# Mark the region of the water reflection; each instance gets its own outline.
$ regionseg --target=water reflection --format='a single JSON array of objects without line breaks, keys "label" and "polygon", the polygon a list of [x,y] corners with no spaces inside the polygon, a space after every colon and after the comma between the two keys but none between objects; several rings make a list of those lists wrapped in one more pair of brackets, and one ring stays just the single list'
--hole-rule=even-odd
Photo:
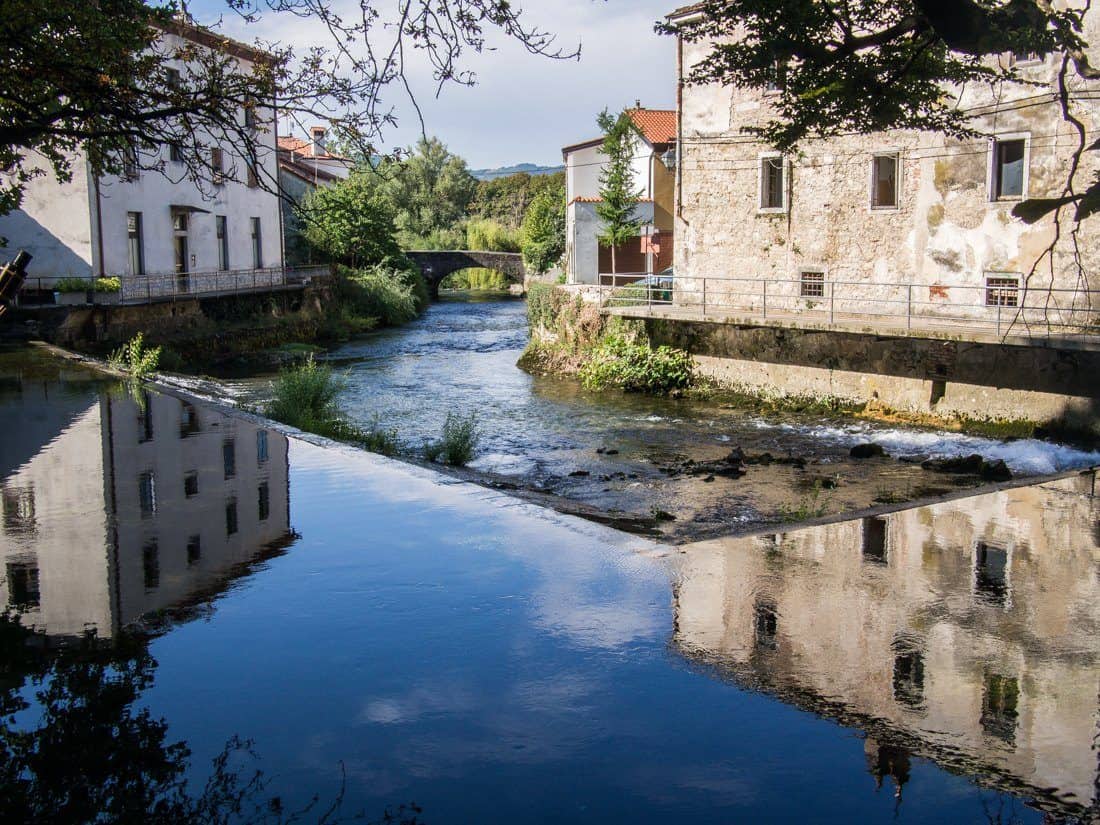
[{"label": "water reflection", "polygon": [[1097,804],[1098,765],[1095,748],[1100,680],[1100,554],[1096,526],[1100,513],[1093,473],[1059,481],[855,521],[760,537],[702,543],[688,547],[675,596],[675,644],[687,656],[713,665],[734,682],[865,730],[868,769],[879,787],[887,780],[900,802],[909,775],[911,754],[930,757],[947,768],[977,775],[980,781],[1032,797],[1045,809],[1076,816]]},{"label": "water reflection", "polygon": [[20,611],[24,625],[52,637],[78,637],[92,631],[101,639],[113,637],[137,619],[184,603],[221,584],[234,569],[284,545],[294,538],[289,526],[287,439],[278,432],[169,395],[152,392],[96,389],[69,392],[66,403],[58,404],[56,384],[29,381],[8,389],[0,403],[0,424],[7,443],[0,466],[0,498],[2,502],[0,602]]}]

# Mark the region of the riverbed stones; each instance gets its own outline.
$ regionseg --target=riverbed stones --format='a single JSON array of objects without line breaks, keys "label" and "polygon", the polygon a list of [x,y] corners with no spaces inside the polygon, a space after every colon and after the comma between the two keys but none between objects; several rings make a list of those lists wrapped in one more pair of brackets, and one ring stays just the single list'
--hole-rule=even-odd
[{"label": "riverbed stones", "polygon": [[857,444],[852,447],[849,452],[850,457],[858,459],[865,459],[881,457],[888,457],[887,453],[881,445],[871,442],[866,443]]},{"label": "riverbed stones", "polygon": [[1014,476],[1003,459],[988,461],[978,454],[971,454],[966,456],[932,459],[925,460],[921,465],[924,469],[954,475],[973,475],[978,476],[987,481],[1008,481]]}]

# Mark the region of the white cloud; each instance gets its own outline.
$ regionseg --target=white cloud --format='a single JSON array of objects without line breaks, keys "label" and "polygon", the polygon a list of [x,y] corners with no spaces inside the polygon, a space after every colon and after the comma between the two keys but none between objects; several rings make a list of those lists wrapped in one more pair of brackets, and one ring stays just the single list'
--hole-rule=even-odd
[{"label": "white cloud", "polygon": [[[653,108],[672,108],[675,103],[675,41],[653,32],[653,24],[677,4],[663,0],[531,0],[522,7],[528,24],[556,33],[560,46],[567,51],[579,43],[583,51],[579,60],[557,61],[528,54],[519,44],[495,33],[487,37],[487,52],[469,55],[464,65],[478,74],[478,85],[472,88],[449,85],[437,100],[428,65],[421,60],[414,68],[411,81],[425,117],[427,133],[436,135],[474,167],[506,165],[521,162],[560,164],[560,147],[595,135],[595,116],[604,108],[617,109],[638,101]],[[269,15],[261,24],[245,27],[226,14],[225,32],[249,41],[259,37],[301,47],[325,43],[328,35],[316,24],[289,17]],[[414,113],[395,86],[388,97],[397,108],[401,125],[387,137],[391,147],[412,143],[420,132]],[[192,14],[202,23],[210,23],[225,6],[218,0],[191,3]],[[349,10],[358,10],[358,0],[346,0]],[[384,12],[392,3],[383,1],[375,5]]]}]

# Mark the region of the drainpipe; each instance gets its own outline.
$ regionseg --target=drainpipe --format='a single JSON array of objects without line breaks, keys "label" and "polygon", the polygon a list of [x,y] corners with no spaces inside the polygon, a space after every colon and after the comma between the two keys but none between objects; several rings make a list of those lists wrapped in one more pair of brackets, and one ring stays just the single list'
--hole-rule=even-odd
[{"label": "drainpipe", "polygon": [[103,278],[105,274],[104,263],[104,246],[101,201],[100,184],[100,177],[96,174],[93,178],[93,186],[95,197],[96,225],[98,261],[98,276]]},{"label": "drainpipe", "polygon": [[285,233],[283,211],[283,199],[285,194],[280,181],[278,150],[278,133],[277,98],[273,92],[272,103],[273,137],[276,152],[275,161],[275,185],[277,196],[280,251],[280,264],[285,274],[286,269],[285,246]]},{"label": "drainpipe", "polygon": [[676,216],[683,222],[682,199],[682,172],[683,120],[682,111],[683,89],[683,43],[682,36],[677,34],[677,100],[676,104],[677,116],[676,155]]}]

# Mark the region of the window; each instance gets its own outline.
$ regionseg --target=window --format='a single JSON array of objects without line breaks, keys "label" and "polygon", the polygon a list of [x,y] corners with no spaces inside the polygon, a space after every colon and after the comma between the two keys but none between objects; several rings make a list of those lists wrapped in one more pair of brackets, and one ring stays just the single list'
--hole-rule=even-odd
[{"label": "window", "polygon": [[780,155],[764,156],[760,160],[760,211],[785,211],[786,205],[785,180],[785,159]]},{"label": "window", "polygon": [[189,566],[193,565],[201,560],[201,539],[199,535],[193,535],[188,538],[186,549],[187,562]]},{"label": "window", "polygon": [[980,600],[999,606],[1005,606],[1008,595],[1008,566],[1009,558],[1007,549],[991,545],[984,542],[978,542],[975,549],[974,560],[974,590]]},{"label": "window", "polygon": [[905,639],[896,640],[893,646],[895,656],[893,671],[893,695],[896,702],[912,707],[918,707],[923,703],[924,673],[923,653],[912,641]]},{"label": "window", "polygon": [[765,85],[765,92],[780,92],[784,90],[786,85],[787,65],[786,61],[779,58],[775,58],[767,73],[767,79]]},{"label": "window", "polygon": [[986,276],[986,306],[1015,307],[1019,306],[1019,278],[1015,276],[997,275]]},{"label": "window", "polygon": [[167,68],[165,74],[167,87],[174,90],[181,88],[182,82],[181,74],[177,69],[171,68]]},{"label": "window", "polygon": [[139,431],[138,442],[141,443],[152,441],[154,437],[154,433],[150,394],[146,391],[142,391],[140,401],[137,406],[138,408],[138,421]]},{"label": "window", "polygon": [[34,489],[32,486],[18,487],[4,486],[0,492],[0,498],[2,502],[3,524],[4,532],[10,535],[30,535],[36,533],[36,513]]},{"label": "window", "polygon": [[265,464],[268,460],[268,434],[266,430],[258,430],[256,434],[257,460],[257,464]]},{"label": "window", "polygon": [[129,261],[129,274],[139,276],[145,274],[144,252],[142,218],[142,212],[127,212],[128,253]]},{"label": "window", "polygon": [[1034,51],[1023,52],[1019,53],[1011,51],[1007,53],[1007,61],[1009,68],[1036,64],[1042,62],[1042,57],[1038,52]]},{"label": "window", "polygon": [[222,149],[218,147],[212,147],[210,154],[210,162],[212,173],[212,180],[215,185],[220,185],[224,183],[225,179],[224,154]]},{"label": "window", "polygon": [[182,210],[173,210],[172,216],[174,251],[174,262],[175,272],[179,275],[186,275],[189,270],[189,251],[188,244],[189,216],[187,212]]},{"label": "window", "polygon": [[777,650],[777,637],[778,615],[776,607],[772,602],[765,600],[757,602],[754,606],[754,639],[756,647],[768,650]]},{"label": "window", "polygon": [[824,273],[820,271],[805,271],[801,273],[800,284],[800,296],[804,298],[822,298],[825,296],[824,283]]},{"label": "window", "polygon": [[872,159],[872,208],[882,209],[896,208],[898,204],[898,184],[899,156],[895,154],[875,155]]},{"label": "window", "polygon": [[169,146],[169,158],[171,162],[178,163],[182,163],[184,159],[182,149],[178,143],[171,143]]},{"label": "window", "polygon": [[197,471],[192,471],[185,474],[184,479],[184,492],[186,497],[190,498],[198,495],[199,490],[198,485],[198,478]]},{"label": "window", "polygon": [[229,479],[235,477],[236,473],[235,460],[235,442],[230,439],[223,442],[223,460],[224,478]]},{"label": "window", "polygon": [[269,486],[267,482],[262,482],[258,488],[258,517],[260,521],[265,521],[269,517],[270,507]]},{"label": "window", "polygon": [[1027,141],[1024,137],[1013,139],[998,139],[993,142],[993,182],[991,194],[994,200],[1023,198],[1025,194],[1027,165]]},{"label": "window", "polygon": [[121,162],[122,166],[122,179],[126,181],[136,181],[139,177],[139,167],[138,154],[136,148],[132,146],[128,146],[122,150]]},{"label": "window", "polygon": [[1019,687],[1017,679],[993,673],[986,673],[984,680],[982,706],[980,721],[981,727],[986,733],[1010,743],[1014,741],[1018,713]]},{"label": "window", "polygon": [[156,510],[155,480],[152,472],[140,473],[138,481],[139,491],[139,503],[142,517],[148,517],[154,514]]},{"label": "window", "polygon": [[251,164],[246,161],[246,183],[249,188],[259,188],[259,180],[255,168]]},{"label": "window", "polygon": [[250,218],[251,232],[252,253],[253,263],[253,268],[258,269],[262,268],[263,264],[262,247],[261,224],[259,216]]},{"label": "window", "polygon": [[216,234],[218,246],[219,264],[219,270],[227,270],[230,268],[228,235],[227,226],[227,216],[220,215],[215,217],[216,223]]},{"label": "window", "polygon": [[887,553],[887,520],[880,517],[869,517],[862,520],[862,557],[867,561],[879,564],[886,564],[888,560]]},{"label": "window", "polygon": [[245,103],[243,113],[243,120],[245,128],[254,129],[258,127],[258,101],[254,98],[249,98]]},{"label": "window", "polygon": [[6,565],[6,574],[9,597],[9,603],[12,607],[26,609],[40,606],[39,572],[37,564],[33,562],[11,562]]},{"label": "window", "polygon": [[142,555],[144,587],[148,590],[159,587],[160,578],[159,557],[159,550],[157,542],[153,541],[143,546]]},{"label": "window", "polygon": [[180,431],[180,438],[186,438],[200,431],[200,427],[197,412],[194,406],[187,402],[181,402]]},{"label": "window", "polygon": [[233,535],[238,532],[238,519],[237,502],[235,498],[232,498],[227,501],[225,510],[226,514],[226,532],[227,536]]}]

